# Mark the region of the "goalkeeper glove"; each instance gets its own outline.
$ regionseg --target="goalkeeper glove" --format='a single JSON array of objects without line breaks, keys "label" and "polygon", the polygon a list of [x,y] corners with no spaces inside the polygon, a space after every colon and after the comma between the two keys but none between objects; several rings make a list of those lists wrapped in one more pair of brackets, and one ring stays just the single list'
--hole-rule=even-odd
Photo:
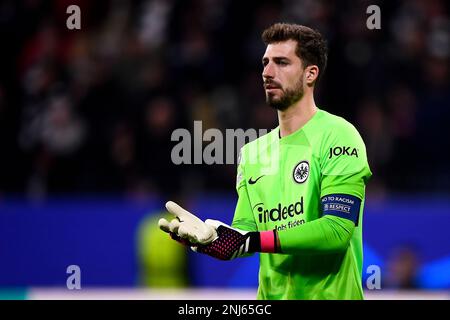
[{"label": "goalkeeper glove", "polygon": [[[209,219],[204,222],[217,230],[218,237],[213,242],[207,245],[198,245],[192,249],[195,251],[206,254],[221,260],[229,260],[249,254],[262,251],[261,242],[261,235],[263,234],[272,239],[267,239],[272,242],[273,249],[275,249],[275,232],[274,230],[266,232],[249,232],[233,228],[230,226],[216,220],[209,220]],[[270,252],[276,252],[274,250]]]},{"label": "goalkeeper glove", "polygon": [[198,243],[205,244],[211,243],[217,236],[217,232],[213,227],[206,224],[197,217],[172,201],[166,203],[166,209],[177,217],[170,222],[163,218],[161,218],[158,222],[160,229],[170,234],[173,239],[185,244],[194,245]]},{"label": "goalkeeper glove", "polygon": [[[178,217],[180,216],[180,212],[191,221],[195,223],[187,223],[182,230],[181,223],[174,219],[170,223],[164,219],[160,219],[160,227],[164,232],[169,232],[174,240],[190,246],[194,251],[206,254],[221,260],[230,260],[248,254],[256,252],[278,252],[277,235],[276,230],[265,231],[261,232],[249,232],[233,228],[219,221],[207,219],[204,223],[199,219],[176,204],[174,205],[166,205],[167,209]],[[207,237],[204,235],[212,233],[214,236]],[[197,226],[194,229],[193,225]]]}]

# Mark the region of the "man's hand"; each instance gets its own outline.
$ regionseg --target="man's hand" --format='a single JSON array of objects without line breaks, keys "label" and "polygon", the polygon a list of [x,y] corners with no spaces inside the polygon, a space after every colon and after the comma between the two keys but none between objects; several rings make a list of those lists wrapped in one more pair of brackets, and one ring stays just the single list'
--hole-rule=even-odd
[{"label": "man's hand", "polygon": [[190,246],[194,251],[206,254],[221,260],[230,260],[248,254],[256,252],[277,252],[277,234],[276,230],[272,230],[260,232],[252,232],[236,229],[220,221],[208,219],[204,222],[194,215],[173,202],[170,201],[166,203],[166,209],[177,217],[170,222],[163,218],[159,220],[160,229],[170,234],[173,239],[187,246]]},{"label": "man's hand", "polygon": [[230,260],[243,255],[260,251],[260,232],[249,232],[236,229],[221,222],[216,220],[211,220],[209,219],[204,222],[216,230],[218,237],[211,243],[208,245],[199,245],[192,248],[194,251],[206,254],[221,260]]},{"label": "man's hand", "polygon": [[[215,228],[206,224],[197,217],[177,204],[171,201],[166,203],[166,209],[177,217],[170,222],[163,218],[159,220],[159,225],[160,229],[170,234],[172,238],[184,244],[193,246],[198,244],[205,245],[210,244],[213,240],[217,238],[217,233]],[[183,241],[183,239],[188,241]]]}]

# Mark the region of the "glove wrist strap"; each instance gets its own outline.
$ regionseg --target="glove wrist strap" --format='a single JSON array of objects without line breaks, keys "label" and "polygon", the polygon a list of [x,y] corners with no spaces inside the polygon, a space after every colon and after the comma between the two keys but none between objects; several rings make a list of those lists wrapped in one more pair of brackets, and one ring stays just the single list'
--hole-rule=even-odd
[{"label": "glove wrist strap", "polygon": [[276,229],[272,230],[259,232],[250,232],[249,235],[250,239],[249,244],[249,248],[248,252],[252,253],[255,252],[273,253],[277,252],[277,238]]}]

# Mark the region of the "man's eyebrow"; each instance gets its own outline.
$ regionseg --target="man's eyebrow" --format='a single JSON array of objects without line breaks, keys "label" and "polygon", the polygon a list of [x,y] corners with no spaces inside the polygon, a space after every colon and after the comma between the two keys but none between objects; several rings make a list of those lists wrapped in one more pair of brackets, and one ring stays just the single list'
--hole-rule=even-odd
[{"label": "man's eyebrow", "polygon": [[[291,60],[287,57],[283,56],[276,56],[271,58],[275,61],[279,61],[284,60],[290,61]],[[263,63],[269,60],[269,57],[263,57],[262,60]]]},{"label": "man's eyebrow", "polygon": [[283,56],[279,56],[277,57],[273,57],[273,60],[279,61],[281,60],[285,60],[289,61],[291,60],[287,57]]}]

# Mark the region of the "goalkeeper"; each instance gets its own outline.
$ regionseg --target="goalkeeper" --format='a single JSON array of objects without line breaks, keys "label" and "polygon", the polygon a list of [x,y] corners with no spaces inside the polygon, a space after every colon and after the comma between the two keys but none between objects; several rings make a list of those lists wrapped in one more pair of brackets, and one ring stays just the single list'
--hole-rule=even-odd
[{"label": "goalkeeper", "polygon": [[348,122],[317,107],[314,100],[314,87],[326,68],[327,52],[326,44],[320,33],[305,26],[278,23],[263,31],[262,38],[267,47],[262,59],[263,67],[262,74],[267,103],[278,111],[279,126],[271,132],[244,146],[241,150],[236,186],[239,198],[236,206],[232,227],[218,221],[210,220],[202,221],[172,202],[168,202],[167,209],[178,217],[171,221],[160,219],[160,228],[171,234],[172,238],[192,247],[196,251],[220,259],[227,260],[260,252],[258,299],[363,299],[362,278],[362,222],[366,184],[371,175],[364,143],[356,129]]}]

